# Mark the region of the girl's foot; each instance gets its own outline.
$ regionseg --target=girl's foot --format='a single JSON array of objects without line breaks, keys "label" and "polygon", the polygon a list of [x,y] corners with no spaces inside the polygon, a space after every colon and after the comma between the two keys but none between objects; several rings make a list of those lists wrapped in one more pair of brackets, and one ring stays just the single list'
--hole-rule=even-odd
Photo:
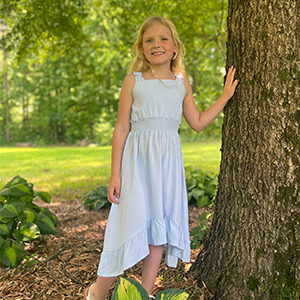
[{"label": "girl's foot", "polygon": [[93,282],[93,284],[89,286],[89,287],[85,289],[84,294],[84,299],[87,300],[91,300],[91,291],[92,287],[94,284]]},{"label": "girl's foot", "polygon": [[151,295],[149,295],[150,300],[151,299],[155,299],[155,297]]}]

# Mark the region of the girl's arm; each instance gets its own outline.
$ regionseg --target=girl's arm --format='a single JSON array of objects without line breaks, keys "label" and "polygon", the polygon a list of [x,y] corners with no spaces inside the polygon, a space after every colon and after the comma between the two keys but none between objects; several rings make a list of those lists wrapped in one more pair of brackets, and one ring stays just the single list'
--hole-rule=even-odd
[{"label": "girl's arm", "polygon": [[228,101],[233,95],[235,91],[238,81],[234,79],[235,72],[235,68],[231,67],[228,71],[224,87],[224,91],[222,96],[211,106],[206,110],[204,112],[200,113],[197,108],[195,102],[193,98],[191,86],[187,77],[184,78],[184,82],[186,90],[186,94],[185,98],[183,102],[183,114],[187,122],[191,128],[197,132],[199,132],[206,128],[219,114],[223,109]]},{"label": "girl's arm", "polygon": [[123,151],[126,139],[128,134],[130,130],[130,117],[132,102],[132,93],[135,79],[133,74],[129,74],[124,80],[121,91],[118,111],[118,115],[115,127],[113,134],[112,144],[111,165],[111,175],[110,182],[107,189],[107,194],[108,200],[112,203],[118,204],[119,202],[114,198],[114,194],[118,198],[120,197],[120,193],[121,181],[120,177],[121,163]]}]

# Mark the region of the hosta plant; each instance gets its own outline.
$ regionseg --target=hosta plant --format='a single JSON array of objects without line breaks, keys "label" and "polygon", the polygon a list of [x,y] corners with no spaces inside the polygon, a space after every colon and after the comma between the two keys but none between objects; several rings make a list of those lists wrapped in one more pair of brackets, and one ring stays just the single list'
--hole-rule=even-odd
[{"label": "hosta plant", "polygon": [[[141,284],[132,279],[128,278],[124,278],[120,277],[118,281],[112,296],[111,300],[149,300],[149,296],[147,292]],[[161,291],[156,295],[155,300],[181,300],[190,299],[189,295],[185,291],[178,289],[168,289]]]},{"label": "hosta plant", "polygon": [[110,205],[110,203],[107,198],[107,188],[103,186],[100,186],[95,189],[97,190],[93,190],[87,193],[83,196],[83,206],[84,206],[89,209],[96,211],[102,208],[109,207]]},{"label": "hosta plant", "polygon": [[185,168],[186,182],[188,198],[189,203],[196,202],[198,207],[202,207],[210,205],[213,201],[216,194],[217,187],[218,183],[218,180],[216,175],[209,174],[204,172],[199,169],[194,169],[189,166]]},{"label": "hosta plant", "polygon": [[21,262],[25,255],[24,247],[26,242],[30,242],[36,239],[41,235],[52,234],[56,234],[57,217],[46,208],[42,208],[32,202],[34,198],[38,197],[47,203],[50,203],[51,199],[50,195],[45,192],[35,192],[33,189],[33,184],[29,183],[18,175],[6,184],[0,191],[0,261],[4,264],[11,267],[17,267]]}]

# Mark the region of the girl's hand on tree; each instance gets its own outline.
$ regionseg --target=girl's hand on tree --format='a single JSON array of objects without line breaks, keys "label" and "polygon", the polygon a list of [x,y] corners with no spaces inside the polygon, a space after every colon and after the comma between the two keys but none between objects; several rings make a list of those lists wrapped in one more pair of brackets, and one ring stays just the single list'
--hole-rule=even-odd
[{"label": "girl's hand on tree", "polygon": [[109,202],[112,203],[118,204],[120,203],[116,200],[120,197],[120,192],[121,180],[119,176],[115,177],[111,177],[111,179],[107,189],[107,197]]},{"label": "girl's hand on tree", "polygon": [[225,98],[228,98],[228,100],[232,97],[235,91],[236,87],[238,83],[238,80],[234,80],[234,78],[236,70],[233,66],[229,68],[226,78],[223,95],[227,97]]}]

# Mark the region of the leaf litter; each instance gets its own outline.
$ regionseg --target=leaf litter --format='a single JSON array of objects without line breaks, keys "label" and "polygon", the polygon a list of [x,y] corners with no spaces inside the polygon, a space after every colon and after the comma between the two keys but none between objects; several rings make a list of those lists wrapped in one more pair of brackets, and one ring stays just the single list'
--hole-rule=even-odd
[{"label": "leaf litter", "polygon": [[[38,239],[27,245],[25,249],[27,258],[15,269],[8,268],[0,263],[0,299],[7,300],[66,300],[70,299],[74,300],[83,299],[83,290],[96,280],[98,263],[103,246],[103,242],[109,209],[97,211],[87,211],[82,205],[81,201],[69,201],[55,202],[48,204],[38,204],[46,207],[58,217],[57,235],[40,236]],[[156,295],[161,290],[172,288],[184,289],[189,294],[192,300],[210,300],[215,299],[214,294],[207,289],[204,282],[202,288],[198,287],[196,278],[191,274],[187,272],[201,250],[201,246],[199,250],[191,250],[191,263],[185,263],[179,260],[177,269],[167,267],[163,258],[152,294]],[[189,209],[190,231],[199,225],[199,220],[203,212],[212,211],[208,208],[200,208],[191,205]],[[134,279],[141,283],[142,266],[141,262],[125,272],[122,276]],[[116,281],[109,291],[109,300],[115,286]]]}]

